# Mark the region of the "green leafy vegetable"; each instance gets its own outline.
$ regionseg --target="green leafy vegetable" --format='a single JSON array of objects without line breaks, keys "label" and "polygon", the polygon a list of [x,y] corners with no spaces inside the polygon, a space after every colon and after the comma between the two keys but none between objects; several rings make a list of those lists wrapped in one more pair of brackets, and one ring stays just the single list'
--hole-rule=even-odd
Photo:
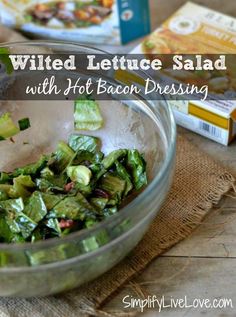
[{"label": "green leafy vegetable", "polygon": [[60,236],[61,234],[61,228],[60,228],[58,220],[55,218],[49,218],[51,219],[47,219],[45,222],[45,225],[49,228],[53,230],[56,235]]},{"label": "green leafy vegetable", "polygon": [[133,182],[136,190],[138,190],[142,188],[143,186],[147,185],[146,166],[146,164],[143,158],[140,153],[136,150],[129,150],[128,152],[127,165],[131,172]]},{"label": "green leafy vegetable", "polygon": [[22,198],[17,198],[19,199],[12,199],[0,202],[0,208],[5,212],[5,216],[6,222],[13,234],[14,233],[21,233],[23,237],[24,238],[25,238],[29,237],[33,230],[36,228],[37,224],[23,213],[24,205]]},{"label": "green leafy vegetable", "polygon": [[[33,242],[54,237],[62,237],[72,232],[93,226],[104,219],[117,213],[124,199],[135,190],[143,187],[147,183],[146,172],[146,164],[140,153],[136,150],[118,149],[105,156],[100,149],[100,140],[95,137],[72,134],[69,139],[69,145],[62,141],[59,142],[55,152],[50,155],[43,155],[37,162],[20,167],[9,173],[0,172],[0,242],[15,243],[21,243],[26,241]],[[94,250],[110,241],[106,230],[102,230],[84,241],[78,246],[80,250]],[[47,263],[48,259],[45,252],[32,252],[25,254],[32,265],[36,263]],[[63,259],[65,255],[66,249],[55,250],[51,253]],[[6,256],[0,257],[0,263],[8,260]]]},{"label": "green leafy vegetable", "polygon": [[133,189],[133,185],[131,179],[131,178],[125,167],[118,161],[116,161],[115,164],[117,173],[122,179],[126,181],[126,186],[124,194],[125,196]]},{"label": "green leafy vegetable", "polygon": [[103,216],[106,217],[104,218],[109,217],[117,213],[118,211],[118,209],[115,205],[114,207],[106,208],[103,210]]},{"label": "green leafy vegetable", "polygon": [[[8,113],[4,113],[0,118],[0,135],[3,140],[11,137],[19,133],[20,130],[19,129],[14,123],[11,118],[10,113],[6,112]],[[1,57],[1,53],[0,55]]]},{"label": "green leafy vegetable", "polygon": [[29,118],[24,118],[18,121],[19,129],[22,131],[28,129],[30,126],[30,122]]},{"label": "green leafy vegetable", "polygon": [[0,190],[3,194],[4,192],[9,198],[9,194],[10,190],[14,187],[12,185],[8,184],[0,184]]},{"label": "green leafy vegetable", "polygon": [[76,134],[72,134],[69,138],[69,145],[76,153],[79,149],[80,150],[88,151],[93,153],[97,151],[99,146],[99,139],[95,137],[91,136],[81,135]]},{"label": "green leafy vegetable", "polygon": [[126,188],[126,182],[118,176],[116,176],[112,173],[107,173],[101,178],[100,183],[100,188],[102,189],[110,195],[110,197],[116,201],[116,205],[118,203],[120,203],[122,196]]},{"label": "green leafy vegetable", "polygon": [[61,141],[58,144],[57,149],[54,156],[52,164],[50,164],[50,167],[57,173],[59,173],[63,171],[71,161],[74,157],[75,153],[65,142]]},{"label": "green leafy vegetable", "polygon": [[65,195],[60,194],[54,195],[56,194],[42,193],[41,193],[43,200],[46,206],[47,210],[52,210],[59,202],[65,198]]},{"label": "green leafy vegetable", "polygon": [[104,156],[102,152],[99,152],[95,153],[84,150],[78,150],[76,154],[70,164],[71,165],[78,165],[85,162],[88,164],[92,164],[101,163],[102,160]]},{"label": "green leafy vegetable", "polygon": [[43,178],[40,178],[36,179],[36,186],[38,189],[44,193],[49,192],[47,193],[52,193],[57,192],[55,193],[60,193],[64,192],[64,191],[63,187],[58,186],[54,184],[48,180]]},{"label": "green leafy vegetable", "polygon": [[0,173],[0,184],[2,184],[9,183],[7,182],[12,179],[11,178],[8,174],[9,173],[1,172]]},{"label": "green leafy vegetable", "polygon": [[3,201],[8,199],[9,197],[6,191],[0,190],[0,201]]},{"label": "green leafy vegetable", "polygon": [[52,212],[52,217],[61,218],[63,218],[75,220],[84,220],[86,216],[87,213],[92,212],[90,211],[94,209],[92,207],[81,193],[77,193],[77,195],[73,197],[67,197],[56,205],[53,209]]},{"label": "green leafy vegetable", "polygon": [[[18,121],[19,127],[19,128],[15,125],[11,117],[10,113],[6,112],[7,113],[2,114],[0,118],[0,140],[4,140],[8,138],[10,138],[17,134],[22,130],[24,130],[30,127],[30,123],[28,118],[25,118]],[[1,58],[1,53],[0,56]]]},{"label": "green leafy vegetable", "polygon": [[92,177],[92,173],[88,167],[81,165],[77,165],[79,166],[71,166],[67,168],[67,174],[68,176],[72,181],[77,182],[85,186],[89,185],[91,177]]},{"label": "green leafy vegetable", "polygon": [[18,198],[20,197],[25,198],[30,196],[31,194],[32,189],[35,187],[35,183],[34,183],[29,175],[19,175],[19,176],[13,179],[13,186],[9,191],[9,196],[12,198]]},{"label": "green leafy vegetable", "polygon": [[96,209],[97,210],[100,212],[102,212],[105,208],[108,202],[108,198],[91,198],[90,203],[91,201],[91,203]]},{"label": "green leafy vegetable", "polygon": [[0,61],[4,64],[6,71],[8,75],[12,73],[14,70],[11,60],[9,57],[10,52],[8,48],[0,47]]},{"label": "green leafy vegetable", "polygon": [[103,119],[100,112],[99,106],[97,102],[92,100],[76,100],[75,103],[74,115],[75,125],[75,129],[78,130],[96,130],[102,127],[103,123]]},{"label": "green leafy vegetable", "polygon": [[12,240],[14,236],[14,234],[11,230],[9,226],[6,221],[5,216],[3,213],[0,213],[0,240],[1,242],[5,242],[10,243]]},{"label": "green leafy vegetable", "polygon": [[11,175],[11,177],[16,177],[20,175],[30,175],[35,177],[46,165],[48,160],[48,158],[46,155],[42,155],[39,160],[35,163],[26,165],[26,166],[15,169]]},{"label": "green leafy vegetable", "polygon": [[35,222],[37,223],[42,220],[47,213],[47,209],[46,207],[41,193],[37,191],[35,191],[31,196],[26,204],[24,209],[24,213]]},{"label": "green leafy vegetable", "polygon": [[112,152],[102,160],[102,164],[106,170],[110,168],[117,160],[122,158],[127,154],[127,150],[121,149],[120,150],[116,150]]},{"label": "green leafy vegetable", "polygon": [[42,171],[41,169],[40,175],[42,178],[50,180],[51,179],[54,177],[54,172],[49,169],[49,167],[45,167]]},{"label": "green leafy vegetable", "polygon": [[45,253],[45,250],[36,251],[32,250],[33,251],[27,251],[27,255],[31,266],[37,266],[40,264],[45,264],[53,262],[56,258],[58,261],[62,261],[66,259],[67,259],[67,257],[66,246],[62,244],[62,245],[54,247],[50,247]]},{"label": "green leafy vegetable", "polygon": [[88,185],[86,186],[80,183],[76,183],[73,188],[76,191],[74,192],[78,192],[78,191],[84,195],[85,197],[89,196],[92,192],[93,188],[91,185]]},{"label": "green leafy vegetable", "polygon": [[148,49],[152,49],[155,48],[155,43],[154,43],[149,40],[148,40],[144,42],[144,44]]}]

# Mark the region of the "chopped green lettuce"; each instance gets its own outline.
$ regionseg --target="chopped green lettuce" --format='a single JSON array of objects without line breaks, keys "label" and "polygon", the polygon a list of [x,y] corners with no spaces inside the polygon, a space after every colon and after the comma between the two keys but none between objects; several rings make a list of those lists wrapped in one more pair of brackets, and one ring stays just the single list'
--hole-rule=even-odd
[{"label": "chopped green lettuce", "polygon": [[14,236],[14,234],[11,230],[9,226],[6,221],[4,213],[1,212],[0,215],[0,240],[1,242],[5,242],[10,243],[12,240]]},{"label": "chopped green lettuce", "polygon": [[64,191],[63,187],[58,186],[54,184],[46,179],[42,178],[38,178],[35,180],[36,186],[37,188],[44,193],[63,193]]},{"label": "chopped green lettuce", "polygon": [[31,176],[27,175],[19,175],[19,176],[13,179],[13,184],[12,188],[10,188],[9,192],[9,196],[12,198],[18,198],[20,197],[25,198],[30,196],[31,194],[31,192],[35,186],[35,183],[32,181]]},{"label": "chopped green lettuce", "polygon": [[14,70],[11,60],[9,56],[10,52],[8,48],[2,47],[0,47],[0,63],[1,61],[4,65],[6,70],[6,72],[9,76]]},{"label": "chopped green lettuce", "polygon": [[71,148],[76,152],[79,150],[82,150],[94,153],[95,152],[98,150],[99,146],[99,139],[95,137],[91,136],[83,135],[73,134],[71,135],[70,135],[68,143]]},{"label": "chopped green lettuce", "polygon": [[24,204],[22,198],[17,198],[19,199],[12,199],[0,202],[0,208],[5,212],[5,216],[6,222],[13,234],[14,233],[21,233],[23,237],[24,238],[28,238],[31,234],[33,230],[37,227],[37,223],[36,223],[31,219],[23,213],[24,208]]},{"label": "chopped green lettuce", "polygon": [[[46,239],[65,236],[74,231],[92,227],[104,219],[117,213],[124,199],[135,190],[139,190],[147,183],[146,170],[146,164],[141,154],[136,150],[119,149],[112,152],[106,156],[100,151],[100,140],[96,137],[72,134],[69,139],[69,144],[60,141],[55,152],[50,155],[43,155],[37,162],[20,167],[9,173],[0,172],[0,242],[12,243],[33,242]],[[109,242],[108,232],[104,230],[93,235],[78,245],[77,249],[91,251]],[[48,263],[47,252],[32,252],[25,254],[31,264],[38,263]],[[56,255],[62,258],[66,255],[64,247],[61,251],[55,250]],[[0,263],[8,260],[0,257]]]},{"label": "chopped green lettuce", "polygon": [[0,184],[0,191],[4,193],[9,197],[9,192],[13,187],[13,185],[7,184]]},{"label": "chopped green lettuce", "polygon": [[48,228],[53,230],[56,235],[60,236],[61,234],[61,228],[60,228],[58,220],[55,218],[52,218],[45,220],[45,224]]},{"label": "chopped green lettuce", "polygon": [[97,210],[100,212],[102,212],[105,208],[108,202],[108,198],[92,198],[91,197],[90,202],[95,208]]},{"label": "chopped green lettuce", "polygon": [[26,251],[29,262],[31,266],[38,266],[38,265],[50,263],[54,261],[62,261],[67,259],[68,258],[67,253],[68,246],[63,244],[60,244],[62,245],[52,247],[38,251],[36,250]]},{"label": "chopped green lettuce", "polygon": [[[0,136],[1,136],[3,140],[8,138],[12,137],[20,132],[19,128],[16,126],[11,118],[10,113],[7,112],[2,115],[1,114],[0,121]],[[1,57],[1,53],[0,55]]]},{"label": "chopped green lettuce", "polygon": [[93,189],[91,185],[90,184],[86,186],[80,183],[76,183],[74,186],[74,188],[75,192],[79,192],[85,196],[85,197],[89,196],[92,192]]},{"label": "chopped green lettuce", "polygon": [[126,182],[118,176],[117,176],[112,173],[106,173],[100,180],[100,185],[99,187],[109,194],[112,199],[116,200],[116,203],[120,203],[122,196],[126,188]]},{"label": "chopped green lettuce", "polygon": [[103,216],[106,217],[104,218],[109,217],[117,213],[118,212],[118,208],[115,206],[113,207],[105,208],[103,211]]},{"label": "chopped green lettuce", "polygon": [[107,170],[112,167],[112,166],[117,160],[122,158],[127,154],[127,150],[123,149],[118,149],[120,150],[115,150],[113,151],[102,160],[102,164],[106,170]]},{"label": "chopped green lettuce", "polygon": [[47,209],[43,199],[41,193],[37,191],[35,191],[31,196],[25,205],[25,207],[23,212],[36,223],[38,223],[44,218],[47,213]]},{"label": "chopped green lettuce", "polygon": [[4,184],[8,183],[11,179],[11,177],[8,173],[2,172],[0,172],[0,184]]},{"label": "chopped green lettuce", "polygon": [[147,185],[146,166],[145,160],[143,158],[140,153],[136,150],[128,150],[127,165],[127,166],[131,172],[133,184],[134,184],[136,190],[138,190],[142,188],[143,186]]},{"label": "chopped green lettuce", "polygon": [[3,201],[8,199],[9,197],[6,191],[0,190],[0,201]]},{"label": "chopped green lettuce", "polygon": [[[26,129],[30,127],[30,123],[28,118],[24,118],[18,121],[19,128],[17,127],[13,121],[9,112],[6,112],[0,116],[0,141],[7,140],[5,139],[10,138],[17,134],[21,131]],[[1,58],[1,53],[0,55],[0,60]]]},{"label": "chopped green lettuce", "polygon": [[125,167],[118,161],[115,162],[116,170],[117,174],[124,180],[126,181],[126,187],[124,192],[124,196],[128,196],[127,195],[133,188],[133,186],[130,175],[129,174]]},{"label": "chopped green lettuce", "polygon": [[65,198],[65,195],[60,194],[54,195],[56,194],[45,193],[41,193],[42,198],[48,211],[52,210],[57,204]]},{"label": "chopped green lettuce", "polygon": [[35,163],[29,164],[23,167],[22,167],[15,169],[11,175],[11,177],[16,177],[20,175],[30,175],[35,177],[46,165],[48,161],[48,156],[44,155],[42,155],[39,160]]},{"label": "chopped green lettuce", "polygon": [[54,172],[49,169],[49,167],[46,167],[42,170],[41,170],[40,174],[41,178],[47,179],[49,180],[53,178],[54,176]]},{"label": "chopped green lettuce", "polygon": [[103,119],[100,112],[99,106],[97,102],[93,100],[76,100],[75,103],[74,115],[75,127],[76,130],[96,130],[101,128],[103,124]]},{"label": "chopped green lettuce", "polygon": [[101,163],[102,160],[104,156],[102,152],[98,152],[96,153],[90,152],[86,150],[78,150],[78,151],[71,162],[70,166],[71,165],[79,165],[84,163],[85,162],[90,165],[91,164]]},{"label": "chopped green lettuce", "polygon": [[57,204],[53,209],[51,215],[52,217],[69,219],[74,220],[84,220],[87,214],[93,211],[93,207],[89,204],[85,197],[80,193],[77,193],[77,195],[72,197],[67,197]]},{"label": "chopped green lettuce", "polygon": [[50,164],[51,169],[56,172],[59,173],[63,171],[71,161],[74,157],[75,153],[65,142],[61,141],[60,141],[57,146],[57,149],[53,158],[53,160],[52,164]]}]

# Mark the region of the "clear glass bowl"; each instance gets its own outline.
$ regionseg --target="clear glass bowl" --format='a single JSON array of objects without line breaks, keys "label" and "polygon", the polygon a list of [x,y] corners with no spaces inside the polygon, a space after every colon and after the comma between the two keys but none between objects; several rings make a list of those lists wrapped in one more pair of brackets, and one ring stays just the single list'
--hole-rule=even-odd
[{"label": "clear glass bowl", "polygon": [[[107,152],[120,148],[136,148],[144,154],[147,164],[149,183],[146,189],[124,207],[115,215],[102,222],[91,229],[73,233],[63,238],[56,238],[34,243],[16,244],[0,244],[0,296],[19,296],[24,297],[49,295],[74,288],[94,279],[110,269],[124,258],[137,244],[148,229],[150,224],[159,211],[166,197],[172,181],[175,161],[176,133],[176,127],[172,113],[166,101],[162,100],[156,101],[144,100],[138,96],[132,96],[130,100],[120,101],[100,101],[100,108],[106,124],[102,129],[92,133],[102,138],[103,151]],[[0,113],[10,111],[13,115],[13,119],[17,120],[23,117],[29,117],[31,122],[31,128],[20,133],[14,139],[15,143],[8,141],[0,142],[0,170],[8,171],[14,168],[37,160],[40,154],[50,152],[54,150],[59,139],[67,140],[68,136],[73,130],[73,102],[69,101],[1,101],[0,106]],[[98,51],[88,47],[72,44],[34,41],[30,42],[5,44],[11,52],[24,53],[29,52],[46,53],[97,53]],[[12,90],[17,91],[14,86],[19,84],[16,79],[12,84]]]}]

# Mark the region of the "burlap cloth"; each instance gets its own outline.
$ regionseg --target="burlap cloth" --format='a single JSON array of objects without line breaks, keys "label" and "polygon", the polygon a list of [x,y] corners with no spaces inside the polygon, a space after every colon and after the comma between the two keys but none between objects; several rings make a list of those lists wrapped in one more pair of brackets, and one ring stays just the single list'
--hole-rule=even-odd
[{"label": "burlap cloth", "polygon": [[[78,289],[60,295],[43,298],[21,299],[0,298],[0,317],[64,317],[95,316],[101,314],[98,310],[102,305],[106,301],[129,280],[146,267],[153,259],[189,235],[195,229],[210,210],[214,204],[218,203],[222,196],[232,188],[235,180],[233,176],[208,156],[201,152],[182,137],[179,137],[177,147],[177,160],[176,171],[172,188],[168,198],[161,211],[152,224],[149,230],[141,242],[126,259],[104,275],[93,282]],[[0,43],[2,34],[4,34],[8,40],[14,40],[18,37],[13,33],[0,28]]]}]

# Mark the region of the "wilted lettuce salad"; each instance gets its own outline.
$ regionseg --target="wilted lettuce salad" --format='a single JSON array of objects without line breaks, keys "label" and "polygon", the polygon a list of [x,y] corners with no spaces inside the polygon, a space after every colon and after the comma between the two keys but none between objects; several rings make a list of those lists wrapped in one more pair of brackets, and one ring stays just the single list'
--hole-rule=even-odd
[{"label": "wilted lettuce salad", "polygon": [[[54,237],[61,237],[82,229],[88,228],[118,212],[120,207],[128,197],[139,191],[147,184],[146,165],[144,158],[136,149],[118,149],[105,156],[101,149],[101,141],[96,137],[79,134],[71,134],[67,143],[60,141],[55,151],[49,155],[42,155],[37,162],[16,169],[10,173],[0,172],[0,241],[8,243],[33,242]],[[75,104],[75,128],[94,130],[102,127],[102,120],[97,103],[92,100],[77,100]],[[18,131],[7,114],[1,120],[9,123],[5,126],[0,124],[0,134],[3,139]],[[27,117],[19,121],[19,130],[23,130],[31,126]],[[6,132],[7,126],[11,131]]]}]

